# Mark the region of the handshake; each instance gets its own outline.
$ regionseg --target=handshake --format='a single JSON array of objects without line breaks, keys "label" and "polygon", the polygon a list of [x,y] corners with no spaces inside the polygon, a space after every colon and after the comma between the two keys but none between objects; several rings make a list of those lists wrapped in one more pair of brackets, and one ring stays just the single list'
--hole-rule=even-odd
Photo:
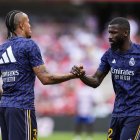
[{"label": "handshake", "polygon": [[77,77],[83,77],[85,74],[85,70],[84,70],[82,65],[78,66],[74,65],[72,68],[70,73],[71,73]]}]

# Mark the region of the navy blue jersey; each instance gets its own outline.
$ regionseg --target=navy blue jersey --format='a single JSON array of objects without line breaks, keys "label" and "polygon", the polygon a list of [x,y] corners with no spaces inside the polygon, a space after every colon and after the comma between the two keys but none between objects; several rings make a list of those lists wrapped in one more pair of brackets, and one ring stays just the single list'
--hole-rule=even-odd
[{"label": "navy blue jersey", "polygon": [[101,63],[98,69],[98,70],[102,72],[106,72],[111,71],[113,87],[116,95],[116,97],[114,105],[113,116],[115,117],[134,116],[140,116],[140,46],[132,43],[131,46],[131,48],[126,52],[125,53],[121,53],[116,51],[115,52],[110,49],[108,49],[101,59]]},{"label": "navy blue jersey", "polygon": [[35,74],[32,68],[40,65],[44,64],[40,51],[39,47],[37,45],[33,40],[24,38],[22,37],[14,37],[7,41],[7,42],[0,46],[0,70],[2,75],[3,83],[3,90],[4,90],[2,98],[1,97],[0,107],[12,107],[24,109],[34,109],[34,92]]}]

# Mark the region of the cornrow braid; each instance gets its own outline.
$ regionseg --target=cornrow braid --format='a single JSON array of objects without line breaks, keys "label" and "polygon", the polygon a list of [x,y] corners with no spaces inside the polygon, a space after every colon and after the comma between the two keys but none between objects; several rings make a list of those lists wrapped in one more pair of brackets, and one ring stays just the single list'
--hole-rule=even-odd
[{"label": "cornrow braid", "polygon": [[14,19],[16,14],[22,12],[18,10],[13,10],[11,11],[6,15],[5,22],[8,32],[8,36],[7,37],[8,39],[12,37],[13,34],[17,35],[13,32],[15,31],[15,26]]}]

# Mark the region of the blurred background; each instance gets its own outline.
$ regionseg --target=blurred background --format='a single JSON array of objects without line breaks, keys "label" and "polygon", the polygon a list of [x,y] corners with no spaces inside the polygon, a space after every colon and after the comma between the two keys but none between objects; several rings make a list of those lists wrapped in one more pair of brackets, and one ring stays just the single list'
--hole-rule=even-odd
[{"label": "blurred background", "polygon": [[[7,31],[5,27],[4,18],[8,11],[15,9],[20,10],[28,14],[32,27],[32,39],[39,45],[45,63],[48,70],[52,73],[68,73],[73,65],[83,64],[88,74],[94,74],[100,62],[100,59],[104,52],[109,48],[107,28],[108,22],[113,18],[119,16],[123,16],[128,18],[131,26],[131,40],[140,43],[140,5],[139,0],[65,0],[0,0],[0,44],[6,40]],[[111,77],[109,73],[101,85],[96,90],[86,86],[76,79],[57,85],[43,86],[38,79],[36,79],[35,90],[35,94],[36,98],[35,103],[38,122],[39,136],[49,140],[54,140],[53,135],[56,134],[56,140],[69,140],[73,138],[75,122],[75,116],[77,112],[77,103],[78,93],[85,92],[85,94],[92,91],[93,108],[91,112],[96,119],[94,123],[94,128],[95,136],[93,136],[93,140],[105,140],[107,131],[109,126],[110,117],[112,112],[115,95],[112,86]],[[99,139],[98,135],[103,137]]]}]

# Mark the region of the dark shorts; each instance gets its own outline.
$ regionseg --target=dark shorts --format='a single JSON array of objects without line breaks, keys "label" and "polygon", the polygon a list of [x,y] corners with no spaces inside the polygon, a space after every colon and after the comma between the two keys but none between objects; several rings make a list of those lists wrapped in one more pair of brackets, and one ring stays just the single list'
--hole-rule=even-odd
[{"label": "dark shorts", "polygon": [[35,111],[31,110],[26,110],[14,108],[0,108],[0,123],[2,135],[2,140],[37,140],[37,124],[36,120]]},{"label": "dark shorts", "polygon": [[108,136],[107,140],[140,140],[140,117],[120,117],[116,118],[118,117],[113,117],[111,120],[110,128],[109,128],[108,132]]}]

